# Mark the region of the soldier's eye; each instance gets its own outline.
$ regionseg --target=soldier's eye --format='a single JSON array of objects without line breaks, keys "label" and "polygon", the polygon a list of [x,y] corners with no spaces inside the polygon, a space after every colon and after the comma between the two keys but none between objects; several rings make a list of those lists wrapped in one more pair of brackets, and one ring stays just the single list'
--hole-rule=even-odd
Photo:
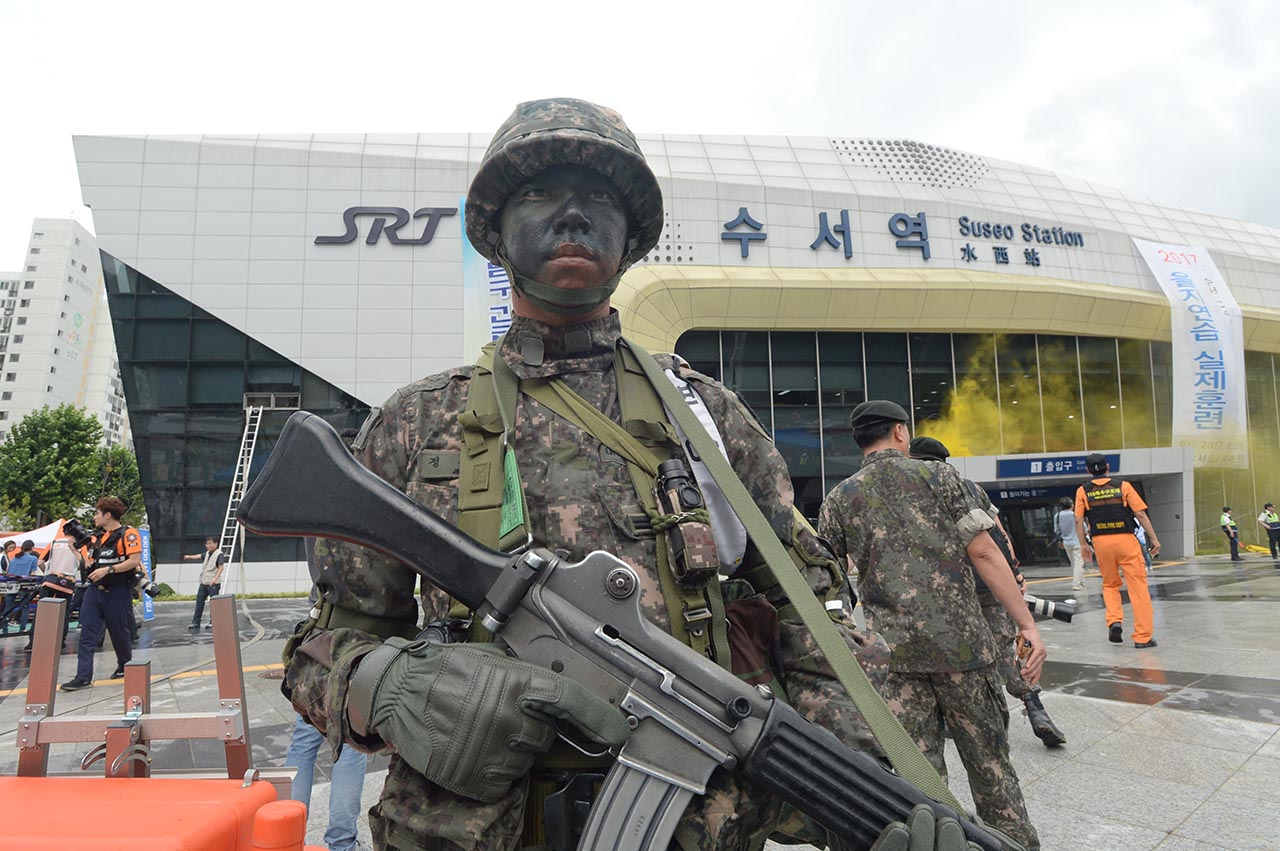
[{"label": "soldier's eye", "polygon": [[595,190],[589,193],[589,196],[592,201],[603,202],[609,202],[613,200],[613,194],[606,190]]},{"label": "soldier's eye", "polygon": [[527,188],[522,194],[522,198],[529,200],[541,200],[548,197],[548,193],[545,189],[537,188]]}]

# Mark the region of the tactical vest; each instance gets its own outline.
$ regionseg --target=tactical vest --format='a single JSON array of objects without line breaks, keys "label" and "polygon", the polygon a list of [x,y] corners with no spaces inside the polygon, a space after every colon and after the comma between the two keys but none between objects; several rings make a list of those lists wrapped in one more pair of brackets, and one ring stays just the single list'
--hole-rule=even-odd
[{"label": "tactical vest", "polygon": [[1089,521],[1092,536],[1119,534],[1133,535],[1136,527],[1134,512],[1124,502],[1122,488],[1123,480],[1108,478],[1099,483],[1091,480],[1083,486],[1086,503],[1085,515]]},{"label": "tactical vest", "polygon": [[[476,540],[507,551],[526,545],[530,539],[515,456],[504,434],[514,434],[514,417],[519,394],[524,393],[584,430],[626,459],[635,492],[654,530],[679,519],[660,513],[654,493],[656,465],[683,452],[678,434],[669,421],[661,401],[638,362],[637,355],[621,338],[615,351],[614,370],[622,424],[607,422],[601,413],[576,409],[562,384],[557,392],[548,391],[549,381],[520,382],[496,353],[502,342],[485,347],[470,380],[466,411],[458,418],[464,435],[459,474],[458,527]],[[658,575],[673,636],[731,671],[725,624],[725,603],[718,578],[713,577],[701,588],[687,588],[675,581],[666,536],[656,533]],[[801,528],[811,528],[797,510],[792,541],[783,541],[798,569],[820,563],[796,543]],[[766,592],[773,583],[760,581],[767,571],[748,567],[734,575],[748,580],[758,594]],[[833,580],[828,600],[835,600],[844,578],[835,562],[821,563]]]},{"label": "tactical vest", "polygon": [[[121,545],[125,534],[132,528],[123,525],[101,539],[96,535],[89,549],[91,560],[90,570],[100,567],[110,567],[125,562],[129,557]],[[122,573],[109,573],[96,584],[105,587],[121,584],[132,584],[136,579],[136,569]]]}]

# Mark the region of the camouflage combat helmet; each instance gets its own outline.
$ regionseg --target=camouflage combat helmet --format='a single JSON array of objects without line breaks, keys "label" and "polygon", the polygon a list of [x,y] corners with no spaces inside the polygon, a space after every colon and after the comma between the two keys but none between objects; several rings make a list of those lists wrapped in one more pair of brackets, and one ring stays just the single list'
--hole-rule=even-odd
[{"label": "camouflage combat helmet", "polygon": [[[663,226],[662,192],[634,137],[618,112],[578,99],[556,98],[521,103],[497,131],[469,188],[465,208],[466,234],[478,252],[493,262],[507,266],[502,250],[498,218],[507,200],[521,186],[551,166],[566,164],[580,165],[605,175],[618,189],[628,213],[629,232],[624,257],[602,301],[613,291],[622,272],[639,260],[658,242]],[[517,285],[527,296],[529,283],[516,275],[508,269]]]}]

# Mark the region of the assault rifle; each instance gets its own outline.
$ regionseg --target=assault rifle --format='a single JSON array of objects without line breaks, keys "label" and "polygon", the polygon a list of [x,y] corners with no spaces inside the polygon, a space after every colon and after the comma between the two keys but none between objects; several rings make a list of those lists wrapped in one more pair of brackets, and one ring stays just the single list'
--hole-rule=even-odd
[{"label": "assault rifle", "polygon": [[578,847],[582,851],[664,851],[690,799],[703,793],[715,769],[735,770],[816,820],[853,848],[868,848],[891,821],[907,821],[914,805],[928,803],[937,815],[958,818],[969,840],[986,851],[1009,851],[1014,847],[933,799],[865,753],[851,748],[766,691],[752,687],[648,622],[639,611],[639,578],[625,562],[600,550],[573,564],[542,548],[511,556],[484,547],[358,464],[336,433],[321,417],[299,411],[290,417],[266,465],[240,503],[236,518],[248,529],[262,535],[327,536],[370,547],[397,559],[466,605],[522,659],[568,675],[621,709],[632,729],[593,804]]}]

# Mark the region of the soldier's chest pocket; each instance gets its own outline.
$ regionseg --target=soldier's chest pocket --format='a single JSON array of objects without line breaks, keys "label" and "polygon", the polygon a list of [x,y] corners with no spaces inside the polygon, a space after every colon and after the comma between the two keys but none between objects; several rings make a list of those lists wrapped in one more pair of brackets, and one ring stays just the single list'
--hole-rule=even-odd
[{"label": "soldier's chest pocket", "polygon": [[451,523],[456,523],[457,498],[460,458],[460,452],[455,450],[443,450],[423,449],[416,457],[411,466],[405,493],[414,500]]}]

